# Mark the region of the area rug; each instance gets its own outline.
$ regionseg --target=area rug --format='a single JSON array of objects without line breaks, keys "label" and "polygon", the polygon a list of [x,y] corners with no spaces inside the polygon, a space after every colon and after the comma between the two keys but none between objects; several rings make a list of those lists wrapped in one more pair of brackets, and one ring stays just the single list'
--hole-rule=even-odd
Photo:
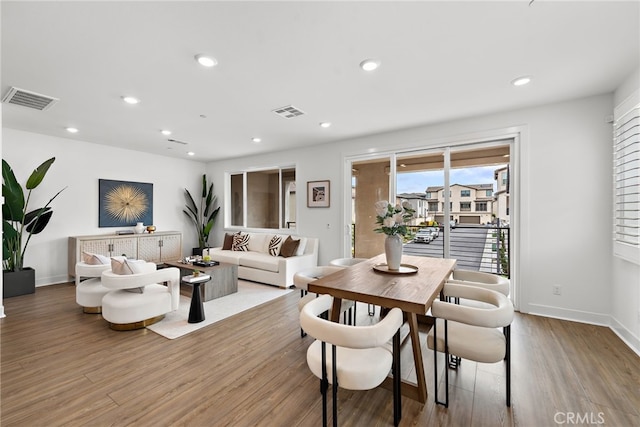
[{"label": "area rug", "polygon": [[239,280],[237,293],[218,298],[204,303],[205,321],[191,324],[187,322],[190,305],[190,297],[181,296],[179,310],[167,314],[163,320],[146,328],[169,339],[175,339],[229,317],[292,292],[294,289],[285,289]]}]

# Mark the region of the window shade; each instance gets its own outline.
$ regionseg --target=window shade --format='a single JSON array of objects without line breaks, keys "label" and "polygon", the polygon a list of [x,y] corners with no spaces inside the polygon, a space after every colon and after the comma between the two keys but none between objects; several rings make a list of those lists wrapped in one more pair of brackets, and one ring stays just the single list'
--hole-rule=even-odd
[{"label": "window shade", "polygon": [[613,158],[614,190],[614,254],[630,261],[640,264],[640,104],[637,90],[635,94],[617,107],[614,116]]}]

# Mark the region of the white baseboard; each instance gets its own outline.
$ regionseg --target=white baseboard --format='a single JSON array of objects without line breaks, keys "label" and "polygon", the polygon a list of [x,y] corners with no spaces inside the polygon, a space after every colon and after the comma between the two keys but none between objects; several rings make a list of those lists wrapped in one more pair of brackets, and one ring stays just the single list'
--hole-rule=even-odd
[{"label": "white baseboard", "polygon": [[535,304],[529,304],[529,310],[528,314],[536,315],[564,320],[609,327],[631,350],[640,356],[640,339],[609,314],[596,313],[574,310]]},{"label": "white baseboard", "polygon": [[70,276],[66,275],[59,275],[57,276],[53,276],[42,278],[36,279],[35,287],[38,287],[51,285],[70,282],[74,281]]}]

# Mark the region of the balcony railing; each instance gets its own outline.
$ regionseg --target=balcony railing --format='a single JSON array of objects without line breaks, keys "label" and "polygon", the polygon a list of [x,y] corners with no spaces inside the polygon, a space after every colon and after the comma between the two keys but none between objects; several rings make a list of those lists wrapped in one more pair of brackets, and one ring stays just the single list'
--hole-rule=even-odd
[{"label": "balcony railing", "polygon": [[[445,227],[439,226],[439,236],[429,243],[414,243],[412,239],[408,239],[404,246],[403,253],[409,255],[437,257],[444,258],[444,233],[450,233],[450,258],[457,259],[457,268],[487,272],[510,277],[510,227],[459,225],[452,229]],[[414,235],[417,230],[424,227],[410,226],[411,232]]]}]

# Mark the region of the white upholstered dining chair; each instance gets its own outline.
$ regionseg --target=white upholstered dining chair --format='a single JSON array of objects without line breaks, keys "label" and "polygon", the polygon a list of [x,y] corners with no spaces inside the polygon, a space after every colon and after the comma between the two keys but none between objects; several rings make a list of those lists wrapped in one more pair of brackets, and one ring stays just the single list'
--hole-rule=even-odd
[{"label": "white upholstered dining chair", "polygon": [[[393,380],[393,399],[394,425],[397,426],[401,418],[400,337],[400,328],[403,322],[403,314],[399,308],[393,308],[379,323],[368,326],[352,326],[329,321],[319,316],[331,308],[333,298],[328,295],[322,295],[306,304],[300,313],[300,324],[315,340],[307,350],[307,363],[313,374],[320,379],[323,411],[323,426],[327,426],[327,394],[330,383],[332,387],[333,426],[337,426],[337,395],[338,387],[351,390],[370,390],[380,385],[392,370]],[[389,340],[394,340],[390,350]]]},{"label": "white upholstered dining chair", "polygon": [[[463,298],[469,300],[484,302],[487,306],[477,307],[461,305],[442,300],[434,301],[431,308],[431,314],[436,320],[428,335],[427,340],[428,347],[434,350],[435,402],[448,407],[449,393],[448,381],[450,368],[457,368],[458,364],[452,365],[448,363],[449,355],[482,363],[494,363],[504,361],[506,370],[506,405],[510,407],[510,384],[511,380],[510,357],[510,325],[513,319],[514,311],[511,301],[504,295],[498,292],[478,287],[447,283],[443,287],[443,296],[451,298]],[[445,356],[445,381],[446,397],[444,402],[438,401],[438,383],[437,352],[443,352]]]}]

